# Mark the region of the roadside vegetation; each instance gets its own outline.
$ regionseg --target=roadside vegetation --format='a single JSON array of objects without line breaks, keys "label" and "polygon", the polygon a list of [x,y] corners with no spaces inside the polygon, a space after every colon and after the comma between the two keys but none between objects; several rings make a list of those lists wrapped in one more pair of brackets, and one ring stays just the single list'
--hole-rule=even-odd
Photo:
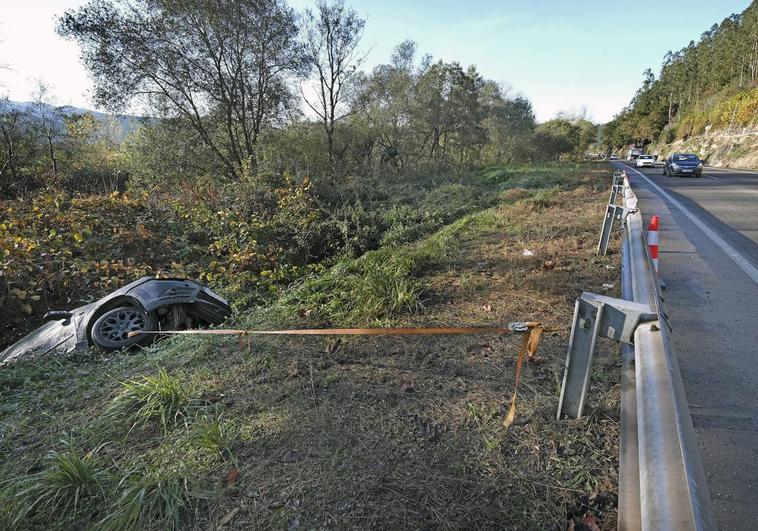
[{"label": "roadside vegetation", "polygon": [[733,131],[741,128],[755,126],[758,113],[758,3],[752,2],[742,13],[734,14],[703,32],[697,41],[692,41],[679,51],[666,53],[658,77],[649,68],[644,74],[643,84],[629,105],[603,128],[603,143],[612,149],[633,144],[643,146],[653,143],[661,146],[702,134],[708,129]]},{"label": "roadside vegetation", "polygon": [[[618,355],[614,346],[602,344],[586,418],[571,422],[554,420],[568,332],[556,332],[543,339],[540,362],[527,366],[514,426],[503,429],[519,340],[513,337],[261,338],[176,337],[137,352],[104,354],[89,352],[14,364],[0,371],[0,452],[6,457],[0,466],[0,522],[15,528],[67,529],[74,524],[103,529],[218,527],[241,529],[253,527],[505,527],[536,529],[563,527],[569,519],[591,514],[605,527],[615,526],[618,420]],[[290,327],[329,325],[490,325],[528,318],[567,327],[574,298],[584,289],[608,293],[618,281],[617,259],[594,257],[596,232],[606,194],[607,168],[589,163],[523,167],[492,167],[469,177],[489,193],[489,201],[403,243],[388,243],[357,258],[346,258],[309,274],[272,297],[267,304],[239,314],[233,326]]]}]

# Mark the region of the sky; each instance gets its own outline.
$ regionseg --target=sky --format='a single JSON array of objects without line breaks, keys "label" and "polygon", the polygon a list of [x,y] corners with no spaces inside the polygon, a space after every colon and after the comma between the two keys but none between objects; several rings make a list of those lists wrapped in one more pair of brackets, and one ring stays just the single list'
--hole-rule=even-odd
[{"label": "sky", "polygon": [[[482,75],[506,85],[529,98],[540,121],[552,118],[559,112],[577,113],[585,110],[593,121],[606,122],[627,105],[640,85],[643,71],[648,67],[658,73],[664,53],[684,47],[713,24],[736,12],[741,12],[750,4],[749,0],[640,0],[610,3],[599,0],[500,0],[345,0],[367,21],[362,45],[367,54],[365,69],[387,62],[394,46],[406,39],[414,40],[418,45],[419,56],[429,54],[438,59],[476,65]],[[0,63],[8,68],[0,69],[0,94],[17,101],[29,101],[37,80],[44,80],[52,89],[59,103],[98,110],[90,98],[91,81],[79,61],[77,44],[59,38],[55,32],[55,17],[84,3],[80,0],[0,0]],[[315,2],[304,0],[289,0],[289,4],[299,10],[312,6]]]}]

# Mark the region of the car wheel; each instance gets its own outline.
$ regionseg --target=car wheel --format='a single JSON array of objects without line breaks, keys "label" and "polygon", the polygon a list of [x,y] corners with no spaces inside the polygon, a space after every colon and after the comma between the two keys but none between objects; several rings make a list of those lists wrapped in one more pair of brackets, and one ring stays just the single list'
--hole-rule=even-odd
[{"label": "car wheel", "polygon": [[112,351],[139,345],[146,345],[156,338],[153,334],[129,337],[129,332],[145,330],[155,330],[157,325],[157,318],[153,312],[148,312],[136,306],[123,306],[110,310],[98,318],[92,328],[91,333],[92,340],[101,350]]}]

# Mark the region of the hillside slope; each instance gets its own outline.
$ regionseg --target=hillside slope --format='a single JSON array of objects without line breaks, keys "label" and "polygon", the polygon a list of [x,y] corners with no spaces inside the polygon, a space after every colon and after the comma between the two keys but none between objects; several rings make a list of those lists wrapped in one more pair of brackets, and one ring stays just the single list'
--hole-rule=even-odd
[{"label": "hillside slope", "polygon": [[701,134],[692,136],[686,139],[680,139],[667,144],[653,144],[647,147],[647,153],[657,154],[662,159],[675,152],[693,152],[699,155],[709,166],[731,168],[753,169],[758,168],[758,128],[747,127],[736,130],[725,130],[708,127],[708,130]]}]

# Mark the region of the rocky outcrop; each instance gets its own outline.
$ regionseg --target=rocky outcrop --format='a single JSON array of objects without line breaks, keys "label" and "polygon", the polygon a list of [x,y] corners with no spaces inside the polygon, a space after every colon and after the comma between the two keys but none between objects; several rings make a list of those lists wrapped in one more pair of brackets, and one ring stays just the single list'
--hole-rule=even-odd
[{"label": "rocky outcrop", "polygon": [[709,166],[752,169],[758,168],[758,127],[727,130],[720,129],[716,130],[708,127],[704,133],[675,141],[669,144],[649,145],[646,152],[658,155],[660,160],[675,152],[692,152],[698,154]]}]

